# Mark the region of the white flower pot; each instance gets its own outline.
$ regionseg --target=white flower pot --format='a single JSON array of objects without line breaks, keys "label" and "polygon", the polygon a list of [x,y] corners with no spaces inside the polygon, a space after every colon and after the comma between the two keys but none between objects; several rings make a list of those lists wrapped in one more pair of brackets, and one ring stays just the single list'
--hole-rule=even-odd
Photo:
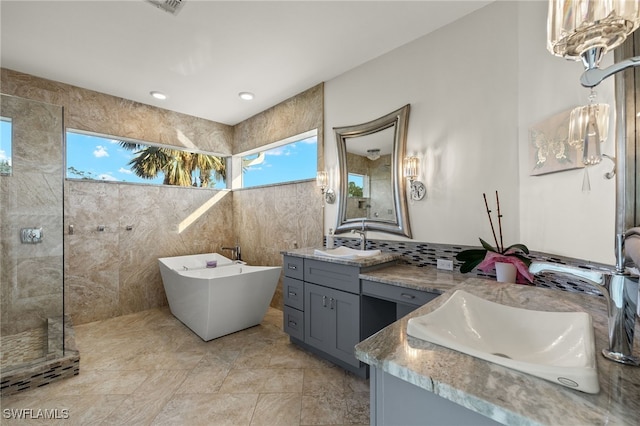
[{"label": "white flower pot", "polygon": [[512,283],[516,282],[517,269],[515,265],[511,263],[496,262],[495,266],[497,281],[499,282]]}]

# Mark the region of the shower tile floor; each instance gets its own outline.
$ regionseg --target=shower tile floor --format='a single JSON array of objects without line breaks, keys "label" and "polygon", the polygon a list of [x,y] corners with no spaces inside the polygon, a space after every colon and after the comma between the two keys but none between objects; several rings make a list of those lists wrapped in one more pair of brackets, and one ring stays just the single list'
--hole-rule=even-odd
[{"label": "shower tile floor", "polygon": [[[76,342],[81,356],[79,376],[1,399],[0,424],[130,425],[288,425],[369,424],[369,382],[359,378],[291,344],[282,329],[282,311],[270,308],[261,325],[207,342],[203,341],[170,314],[169,309],[165,307],[82,325],[75,326]],[[52,411],[59,419],[36,419],[39,409]],[[7,418],[12,409],[29,416],[30,420]]]}]

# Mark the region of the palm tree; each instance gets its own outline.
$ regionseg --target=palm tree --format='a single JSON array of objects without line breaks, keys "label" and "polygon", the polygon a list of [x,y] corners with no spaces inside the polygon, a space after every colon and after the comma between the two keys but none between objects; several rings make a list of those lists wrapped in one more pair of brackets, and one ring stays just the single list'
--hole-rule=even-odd
[{"label": "palm tree", "polygon": [[[216,156],[190,152],[162,147],[148,146],[119,140],[120,145],[127,150],[136,151],[135,156],[128,164],[137,176],[146,179],[153,179],[160,173],[165,174],[163,183],[167,185],[209,187],[212,171],[214,181],[219,181],[226,178],[226,166],[223,158]],[[197,176],[193,175],[198,172]]]}]

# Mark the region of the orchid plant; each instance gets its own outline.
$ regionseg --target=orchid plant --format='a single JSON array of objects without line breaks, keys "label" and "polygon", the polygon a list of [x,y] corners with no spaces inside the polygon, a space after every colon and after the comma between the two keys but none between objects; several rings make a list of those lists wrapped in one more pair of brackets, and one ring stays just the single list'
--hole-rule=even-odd
[{"label": "orchid plant", "polygon": [[495,248],[481,238],[478,238],[483,248],[481,249],[470,249],[462,251],[455,258],[463,263],[460,268],[460,273],[467,273],[471,271],[476,267],[484,272],[488,272],[495,267],[496,262],[512,263],[516,268],[518,273],[518,277],[522,277],[528,281],[533,283],[533,277],[528,268],[531,262],[526,256],[529,252],[528,248],[523,244],[514,244],[505,248],[503,242],[502,228],[501,224],[502,216],[500,209],[498,190],[496,193],[497,212],[499,235],[500,240],[499,242],[496,234],[491,214],[485,193],[483,193],[484,200],[495,243]]}]

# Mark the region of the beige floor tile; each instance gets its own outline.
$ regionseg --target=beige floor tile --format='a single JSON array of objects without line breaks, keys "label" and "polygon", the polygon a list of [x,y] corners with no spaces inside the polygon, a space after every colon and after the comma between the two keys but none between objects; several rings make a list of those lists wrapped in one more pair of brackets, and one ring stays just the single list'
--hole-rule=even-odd
[{"label": "beige floor tile", "polygon": [[151,424],[156,425],[218,425],[222,426],[227,425],[234,426],[249,425],[258,399],[258,394],[184,394],[177,395],[168,402]]},{"label": "beige floor tile", "polygon": [[301,395],[298,393],[268,393],[266,394],[260,394],[251,423],[252,426],[256,426],[261,425],[268,426],[279,425],[277,426],[294,425],[300,425],[301,401]]},{"label": "beige floor tile", "polygon": [[132,393],[149,377],[149,373],[145,371],[115,371],[99,370],[97,371],[81,372],[78,376],[50,384],[46,386],[46,392],[53,395],[127,395]]},{"label": "beige floor tile", "polygon": [[194,394],[192,393],[203,394],[214,393],[218,392],[229,372],[231,368],[225,367],[209,367],[207,368],[199,368],[192,370],[176,392],[178,394]]},{"label": "beige floor tile", "polygon": [[346,409],[346,402],[342,395],[325,394],[323,395],[302,395],[301,425],[337,425],[344,424]]},{"label": "beige floor tile", "polygon": [[69,419],[1,419],[2,424],[31,425],[53,424],[70,425],[232,425],[369,424],[369,383],[290,343],[289,338],[282,330],[282,312],[270,308],[261,325],[205,342],[172,316],[168,308],[161,308],[78,326],[75,331],[81,359],[79,376],[2,399],[2,408],[31,410],[46,409],[68,410]]},{"label": "beige floor tile", "polygon": [[[1,423],[3,425],[65,425],[92,425],[99,424],[112,412],[118,408],[127,397],[126,395],[102,395],[87,394],[83,395],[68,395],[34,400],[30,399],[17,402],[11,398],[2,398],[3,415]],[[53,414],[53,418],[44,418],[43,412],[38,419],[38,410],[49,410],[48,412]],[[5,416],[5,410],[9,410],[9,416]],[[16,418],[17,414],[23,418]]]},{"label": "beige floor tile", "polygon": [[313,368],[332,367],[332,364],[288,342],[287,343],[277,345],[272,352],[270,362],[270,367],[291,368]]},{"label": "beige floor tile", "polygon": [[320,395],[328,393],[335,394],[343,394],[345,390],[345,372],[340,368],[308,368],[304,370],[303,394],[308,395]]},{"label": "beige floor tile", "polygon": [[149,424],[160,412],[186,378],[187,372],[183,370],[163,370],[152,372],[145,382],[140,385],[133,394],[128,396],[105,420],[105,424],[113,425],[118,424],[122,425]]},{"label": "beige floor tile", "polygon": [[277,393],[292,392],[301,393],[303,381],[303,370],[299,369],[231,369],[219,391],[221,393],[263,393],[272,392]]},{"label": "beige floor tile", "polygon": [[360,378],[349,372],[345,372],[345,392],[369,392],[369,380]]},{"label": "beige floor tile", "polygon": [[369,391],[365,392],[356,392],[345,395],[346,409],[344,420],[346,424],[369,424],[369,395],[370,397]]},{"label": "beige floor tile", "polygon": [[213,367],[220,368],[232,368],[240,352],[239,350],[229,349],[223,346],[220,346],[216,349],[207,350],[203,357],[194,369],[209,368]]}]

